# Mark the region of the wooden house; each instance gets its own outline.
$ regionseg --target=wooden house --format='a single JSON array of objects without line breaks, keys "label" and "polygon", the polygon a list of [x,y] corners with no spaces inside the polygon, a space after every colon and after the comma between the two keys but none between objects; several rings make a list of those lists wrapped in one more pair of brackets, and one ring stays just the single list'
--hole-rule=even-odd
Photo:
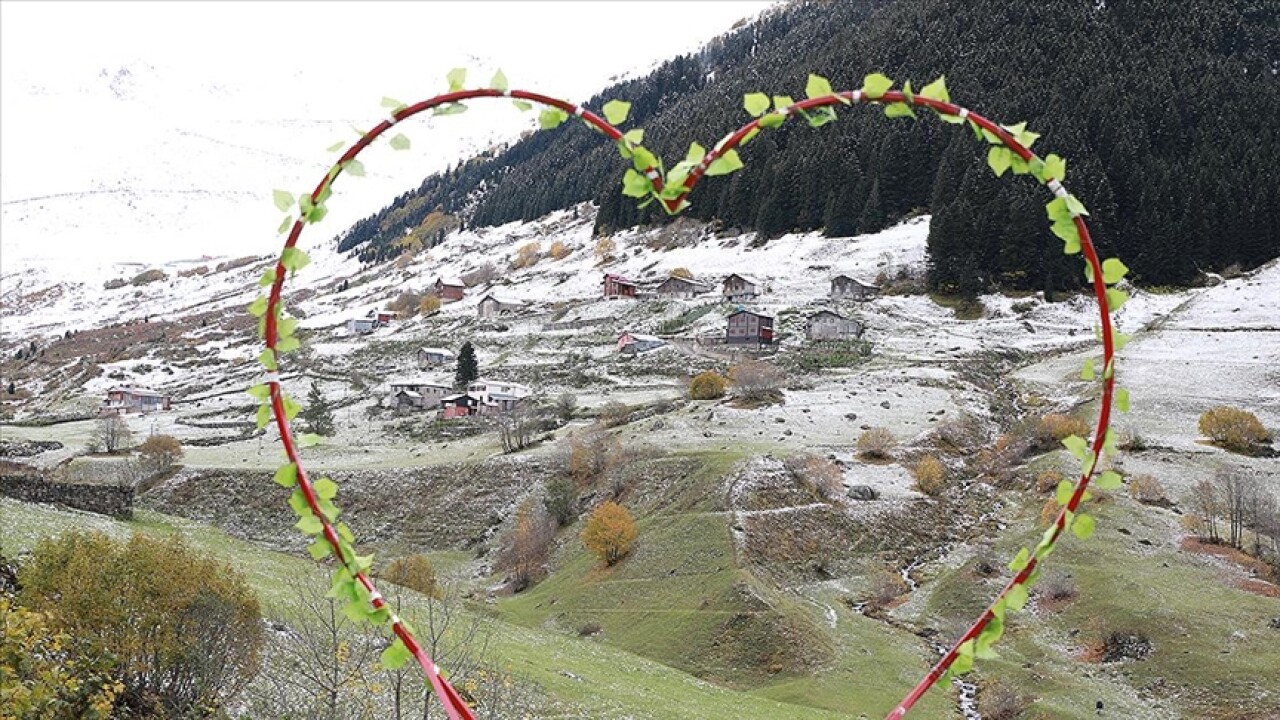
[{"label": "wooden house", "polygon": [[480,403],[480,412],[484,414],[508,412],[526,398],[532,395],[532,391],[526,386],[513,382],[484,379],[478,379],[467,385],[467,394],[478,399]]},{"label": "wooden house", "polygon": [[480,399],[464,393],[445,396],[441,399],[440,406],[441,418],[447,420],[480,414]]},{"label": "wooden house", "polygon": [[373,332],[376,327],[376,322],[374,318],[352,318],[347,321],[346,327],[349,333],[353,334],[365,334]]},{"label": "wooden house", "polygon": [[461,280],[454,278],[442,277],[437,278],[434,288],[434,294],[443,302],[451,302],[464,299],[466,286]]},{"label": "wooden house", "polygon": [[637,294],[637,284],[620,275],[611,273],[605,274],[602,282],[603,290],[603,297],[606,299],[625,298],[635,298]]},{"label": "wooden house", "polygon": [[442,348],[427,347],[421,348],[417,351],[417,363],[419,368],[423,370],[453,364],[456,360],[456,356],[452,351]]},{"label": "wooden house", "polygon": [[711,290],[710,286],[692,279],[675,276],[670,276],[656,287],[656,296],[661,299],[689,299]]},{"label": "wooden house", "polygon": [[757,297],[761,292],[762,284],[751,278],[737,274],[732,274],[723,280],[722,292],[725,299],[731,302],[742,302]]},{"label": "wooden house", "polygon": [[478,315],[481,318],[494,316],[506,313],[516,312],[524,307],[525,303],[522,301],[511,299],[501,298],[493,294],[487,294],[479,303],[477,307]]},{"label": "wooden house", "polygon": [[620,353],[634,355],[662,347],[668,344],[663,340],[655,336],[628,332],[624,332],[617,341],[617,348]]},{"label": "wooden house", "polygon": [[774,341],[773,326],[774,318],[769,316],[746,310],[739,310],[729,316],[726,332],[726,344],[748,344],[763,345],[770,344]]},{"label": "wooden house", "polygon": [[860,338],[864,329],[861,323],[854,319],[846,317],[830,310],[823,310],[809,316],[806,321],[806,337],[810,340],[818,341],[829,340],[850,340]]},{"label": "wooden house", "polygon": [[119,386],[108,390],[107,397],[101,410],[102,415],[121,415],[133,412],[143,413],[170,409],[170,396],[144,388],[128,386]]},{"label": "wooden house", "polygon": [[859,280],[847,275],[839,275],[831,280],[830,297],[839,299],[844,298],[863,300],[868,300],[878,295],[880,289],[876,286]]},{"label": "wooden house", "polygon": [[453,390],[450,385],[431,379],[406,379],[390,383],[391,391],[388,402],[391,407],[398,409],[433,409],[439,407],[441,399],[450,394]]}]

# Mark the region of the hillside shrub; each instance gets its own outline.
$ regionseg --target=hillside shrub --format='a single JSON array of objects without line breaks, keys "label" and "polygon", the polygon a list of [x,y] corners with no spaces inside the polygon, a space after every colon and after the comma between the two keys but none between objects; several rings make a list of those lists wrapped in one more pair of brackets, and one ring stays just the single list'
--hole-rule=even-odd
[{"label": "hillside shrub", "polygon": [[1040,418],[1036,426],[1035,435],[1036,445],[1039,450],[1047,450],[1059,448],[1062,440],[1073,435],[1088,439],[1091,431],[1089,424],[1084,420],[1067,415],[1057,414],[1049,414]]},{"label": "hillside shrub", "polygon": [[870,580],[869,595],[867,602],[867,606],[869,610],[877,612],[887,609],[899,598],[909,592],[909,587],[900,574],[886,569],[875,571]]},{"label": "hillside shrub", "polygon": [[1149,505],[1167,505],[1169,501],[1164,487],[1154,476],[1146,474],[1133,476],[1129,480],[1129,494],[1137,502]]},{"label": "hillside shrub", "polygon": [[689,386],[689,395],[692,400],[709,400],[723,397],[728,383],[727,379],[715,372],[709,370],[699,374],[692,379]]},{"label": "hillside shrub", "polygon": [[145,469],[149,472],[155,473],[167,471],[183,457],[184,452],[179,441],[171,435],[158,434],[150,436],[137,448]]},{"label": "hillside shrub", "polygon": [[812,454],[803,454],[789,458],[784,464],[788,471],[820,499],[830,501],[841,497],[844,493],[844,473],[838,465],[826,458]]},{"label": "hillside shrub", "polygon": [[480,267],[462,274],[461,279],[468,288],[491,283],[497,275],[497,270],[493,263],[487,263]]},{"label": "hillside shrub", "polygon": [[549,251],[550,256],[557,260],[563,259],[571,254],[572,250],[561,240],[555,240],[551,245]]},{"label": "hillside shrub", "polygon": [[598,556],[608,566],[614,565],[628,553],[637,535],[635,523],[630,513],[623,507],[612,501],[607,501],[596,508],[588,518],[581,534],[581,538],[587,550]]},{"label": "hillside shrub", "polygon": [[20,605],[15,605],[9,597],[0,594],[0,698],[4,701],[0,716],[7,718],[88,718],[104,720],[110,716],[117,697],[124,689],[123,685],[112,678],[113,661],[110,657],[93,651],[87,641],[55,628],[56,620],[47,613],[34,612]]},{"label": "hillside shrub", "polygon": [[1048,527],[1054,523],[1060,510],[1061,506],[1057,503],[1056,498],[1048,498],[1042,505],[1039,513],[1038,520],[1041,527]]},{"label": "hillside shrub", "polygon": [[578,509],[578,492],[573,480],[568,475],[558,474],[547,482],[543,499],[544,507],[559,526],[565,526],[572,523],[577,517]]},{"label": "hillside shrub", "polygon": [[693,279],[693,274],[687,267],[677,267],[670,272],[670,276],[685,279]]},{"label": "hillside shrub", "polygon": [[1039,474],[1036,479],[1035,486],[1036,491],[1041,494],[1054,491],[1058,485],[1064,478],[1061,472],[1054,470],[1049,470]]},{"label": "hillside shrub", "polygon": [[206,708],[225,706],[255,674],[265,634],[257,599],[241,573],[188,548],[179,537],[152,538],[137,533],[125,543],[97,533],[72,532],[39,542],[28,564],[21,569],[19,602],[35,611],[51,613],[55,630],[90,642],[91,651],[114,658],[113,676],[124,685],[119,701],[129,708],[128,717],[190,717]]},{"label": "hillside shrub", "polygon": [[530,497],[519,508],[514,525],[503,536],[497,558],[497,568],[509,573],[514,592],[519,592],[545,576],[555,533],[554,521],[541,503]]},{"label": "hillside shrub", "polygon": [[784,371],[776,366],[762,361],[749,360],[730,368],[728,375],[729,384],[733,387],[735,397],[751,401],[776,400],[786,379]]},{"label": "hillside shrub", "polygon": [[926,455],[917,462],[914,468],[915,486],[918,491],[929,496],[937,496],[945,489],[947,482],[947,468],[935,455]]},{"label": "hillside shrub", "polygon": [[998,680],[992,680],[981,683],[978,695],[978,710],[982,718],[989,720],[1020,720],[1032,704],[1032,698],[1025,696],[1018,692],[1016,688]]},{"label": "hillside shrub", "polygon": [[540,258],[540,243],[535,241],[522,245],[517,251],[517,253],[511,264],[513,269],[517,269],[528,268],[536,265]]},{"label": "hillside shrub", "polygon": [[604,404],[599,412],[599,418],[602,424],[608,428],[616,427],[627,423],[630,416],[630,410],[628,406],[616,400],[611,400]]},{"label": "hillside shrub", "polygon": [[131,446],[134,441],[133,434],[127,422],[123,417],[116,415],[108,415],[98,419],[90,435],[89,448],[90,452],[104,452],[111,454]]},{"label": "hillside shrub", "polygon": [[107,290],[119,289],[127,285],[128,281],[123,278],[110,279],[104,283],[104,289]]},{"label": "hillside shrub", "polygon": [[1240,452],[1248,452],[1271,441],[1272,435],[1253,413],[1229,406],[1220,406],[1210,409],[1201,415],[1199,421],[1199,431],[1210,439],[1214,444],[1229,450]]},{"label": "hillside shrub", "polygon": [[425,296],[420,301],[418,309],[419,314],[426,316],[433,314],[439,311],[442,305],[441,299],[436,295],[432,293]]},{"label": "hillside shrub", "polygon": [[394,312],[402,319],[416,316],[420,309],[423,298],[423,294],[408,290],[404,290],[395,298],[387,303],[387,309]]},{"label": "hillside shrub", "polygon": [[145,271],[135,276],[129,283],[134,286],[140,286],[167,279],[167,275],[164,271],[157,268]]},{"label": "hillside shrub", "polygon": [[606,236],[598,239],[594,248],[594,253],[599,264],[605,264],[612,261],[617,250],[616,242],[611,238]]},{"label": "hillside shrub", "polygon": [[892,458],[892,452],[896,448],[897,442],[893,435],[888,429],[881,427],[871,427],[861,433],[856,444],[857,451],[862,457],[870,459],[888,460]]},{"label": "hillside shrub", "polygon": [[390,582],[400,586],[437,599],[441,597],[441,591],[436,573],[428,557],[420,553],[395,558],[382,572],[380,576]]}]

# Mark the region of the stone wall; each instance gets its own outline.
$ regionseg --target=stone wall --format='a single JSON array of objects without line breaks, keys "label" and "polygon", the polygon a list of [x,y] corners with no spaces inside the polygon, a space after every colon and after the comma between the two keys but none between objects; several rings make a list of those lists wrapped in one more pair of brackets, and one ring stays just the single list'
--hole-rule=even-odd
[{"label": "stone wall", "polygon": [[56,483],[46,480],[42,475],[0,475],[0,495],[27,502],[57,504],[123,519],[132,519],[134,499],[134,489],[129,487]]}]

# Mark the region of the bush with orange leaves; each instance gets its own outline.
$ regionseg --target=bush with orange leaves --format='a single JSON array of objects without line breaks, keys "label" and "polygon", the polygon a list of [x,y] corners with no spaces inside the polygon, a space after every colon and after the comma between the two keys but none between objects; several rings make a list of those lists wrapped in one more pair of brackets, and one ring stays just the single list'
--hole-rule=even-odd
[{"label": "bush with orange leaves", "polygon": [[1061,441],[1066,438],[1073,435],[1087,439],[1091,431],[1089,424],[1084,420],[1067,415],[1057,414],[1050,414],[1042,417],[1037,423],[1035,435],[1038,448],[1046,450],[1058,448]]},{"label": "bush with orange leaves", "polygon": [[1229,450],[1240,452],[1249,452],[1271,441],[1272,435],[1253,413],[1229,406],[1218,406],[1207,411],[1200,416],[1198,425],[1200,432],[1210,438],[1214,444]]},{"label": "bush with orange leaves", "polygon": [[919,460],[914,468],[915,484],[917,490],[929,496],[936,496],[946,488],[947,468],[936,456],[926,455]]},{"label": "bush with orange leaves", "polygon": [[612,566],[628,553],[636,537],[637,532],[634,520],[629,512],[619,504],[609,501],[597,507],[590,515],[581,534],[581,538],[587,550],[601,558],[607,566]]},{"label": "bush with orange leaves", "polygon": [[572,251],[562,240],[554,240],[551,245],[549,251],[550,256],[557,260],[563,259],[572,253]]}]

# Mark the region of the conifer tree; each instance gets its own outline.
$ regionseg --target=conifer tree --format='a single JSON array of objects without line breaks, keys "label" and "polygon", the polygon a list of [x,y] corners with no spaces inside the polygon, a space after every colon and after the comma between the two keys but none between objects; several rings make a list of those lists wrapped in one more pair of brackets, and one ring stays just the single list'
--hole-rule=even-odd
[{"label": "conifer tree", "polygon": [[306,423],[309,432],[324,436],[332,436],[335,432],[335,423],[331,404],[320,391],[316,383],[312,382],[308,393],[307,406],[299,413]]},{"label": "conifer tree", "polygon": [[469,340],[462,345],[458,356],[455,375],[455,386],[461,390],[465,390],[466,386],[479,377],[478,364],[473,346]]}]

